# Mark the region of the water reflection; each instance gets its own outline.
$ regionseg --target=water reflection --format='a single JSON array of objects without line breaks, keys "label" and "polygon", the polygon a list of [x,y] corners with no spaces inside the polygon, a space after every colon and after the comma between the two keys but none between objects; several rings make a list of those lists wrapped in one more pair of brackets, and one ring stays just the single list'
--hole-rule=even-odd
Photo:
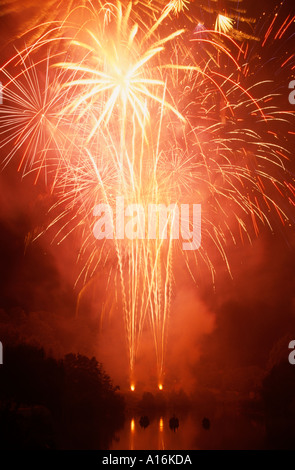
[{"label": "water reflection", "polygon": [[114,439],[110,448],[112,450],[183,450],[206,449],[259,449],[265,447],[265,430],[263,422],[242,414],[234,413],[230,410],[225,413],[223,408],[222,413],[217,413],[209,419],[201,415],[195,413],[177,414],[179,421],[179,427],[174,430],[170,428],[170,421],[173,415],[172,414],[164,414],[152,417],[149,416],[149,424],[144,428],[140,423],[140,419],[144,416],[134,415],[126,418],[124,426],[117,434]]},{"label": "water reflection", "polygon": [[134,433],[135,429],[135,422],[134,418],[132,418],[130,424],[131,433]]},{"label": "water reflection", "polygon": [[134,446],[134,442],[135,426],[135,420],[133,417],[130,422],[130,445],[129,449],[131,450],[135,450]]},{"label": "water reflection", "polygon": [[134,417],[136,416],[126,419],[124,427],[118,434],[114,440],[111,447],[112,450],[124,450],[122,449],[134,450],[157,449],[157,450],[174,449],[187,449],[192,443],[195,436],[193,423],[187,418],[183,420],[183,426],[180,426],[174,430],[170,428],[169,423],[170,416],[162,416],[151,419],[148,426],[144,427],[140,421],[143,417]]}]

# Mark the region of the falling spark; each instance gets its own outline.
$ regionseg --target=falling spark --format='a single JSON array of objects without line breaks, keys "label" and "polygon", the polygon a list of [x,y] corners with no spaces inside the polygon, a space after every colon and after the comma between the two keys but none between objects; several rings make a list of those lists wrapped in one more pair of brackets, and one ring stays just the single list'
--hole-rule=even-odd
[{"label": "falling spark", "polygon": [[226,34],[230,32],[232,30],[234,21],[230,18],[227,17],[227,16],[219,14],[216,20],[215,27],[216,31],[222,32]]}]

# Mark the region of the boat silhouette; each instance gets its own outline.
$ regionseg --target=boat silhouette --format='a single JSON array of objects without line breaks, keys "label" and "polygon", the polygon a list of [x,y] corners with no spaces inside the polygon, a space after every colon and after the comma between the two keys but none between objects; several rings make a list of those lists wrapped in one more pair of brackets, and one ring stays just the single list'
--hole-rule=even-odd
[{"label": "boat silhouette", "polygon": [[173,416],[169,421],[169,425],[170,429],[174,431],[174,433],[177,428],[178,430],[179,424],[179,419],[173,415]]}]

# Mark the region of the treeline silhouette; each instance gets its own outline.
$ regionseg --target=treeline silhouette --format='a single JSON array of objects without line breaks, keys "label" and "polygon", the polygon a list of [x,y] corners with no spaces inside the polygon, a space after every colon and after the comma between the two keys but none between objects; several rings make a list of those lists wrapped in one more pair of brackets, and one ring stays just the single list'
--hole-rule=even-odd
[{"label": "treeline silhouette", "polygon": [[295,367],[291,365],[286,361],[282,361],[274,366],[264,380],[262,388],[262,396],[264,404],[264,409],[266,429],[266,435],[268,448],[279,450],[295,450]]},{"label": "treeline silhouette", "polygon": [[51,357],[47,357],[43,349],[25,344],[5,348],[4,364],[0,368],[0,426],[1,430],[0,449],[107,449],[116,431],[124,424],[124,400],[118,391],[118,387],[114,387],[109,376],[105,373],[101,364],[94,358],[89,358],[79,354],[68,354],[62,360],[57,360]]}]

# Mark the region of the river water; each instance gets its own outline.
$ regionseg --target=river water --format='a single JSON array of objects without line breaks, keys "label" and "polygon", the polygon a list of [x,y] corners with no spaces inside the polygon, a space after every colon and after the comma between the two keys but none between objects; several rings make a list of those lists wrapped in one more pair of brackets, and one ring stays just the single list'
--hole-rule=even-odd
[{"label": "river water", "polygon": [[265,446],[265,429],[263,423],[259,420],[252,417],[243,415],[238,412],[229,410],[221,410],[214,415],[210,420],[211,425],[209,430],[204,429],[202,425],[202,420],[204,416],[196,412],[177,415],[179,419],[179,427],[175,432],[169,428],[169,421],[171,414],[154,416],[150,421],[149,426],[145,429],[141,427],[139,422],[140,416],[132,415],[126,418],[124,426],[115,436],[110,448],[112,450],[169,450],[228,449],[232,450],[237,449],[263,449]]}]

